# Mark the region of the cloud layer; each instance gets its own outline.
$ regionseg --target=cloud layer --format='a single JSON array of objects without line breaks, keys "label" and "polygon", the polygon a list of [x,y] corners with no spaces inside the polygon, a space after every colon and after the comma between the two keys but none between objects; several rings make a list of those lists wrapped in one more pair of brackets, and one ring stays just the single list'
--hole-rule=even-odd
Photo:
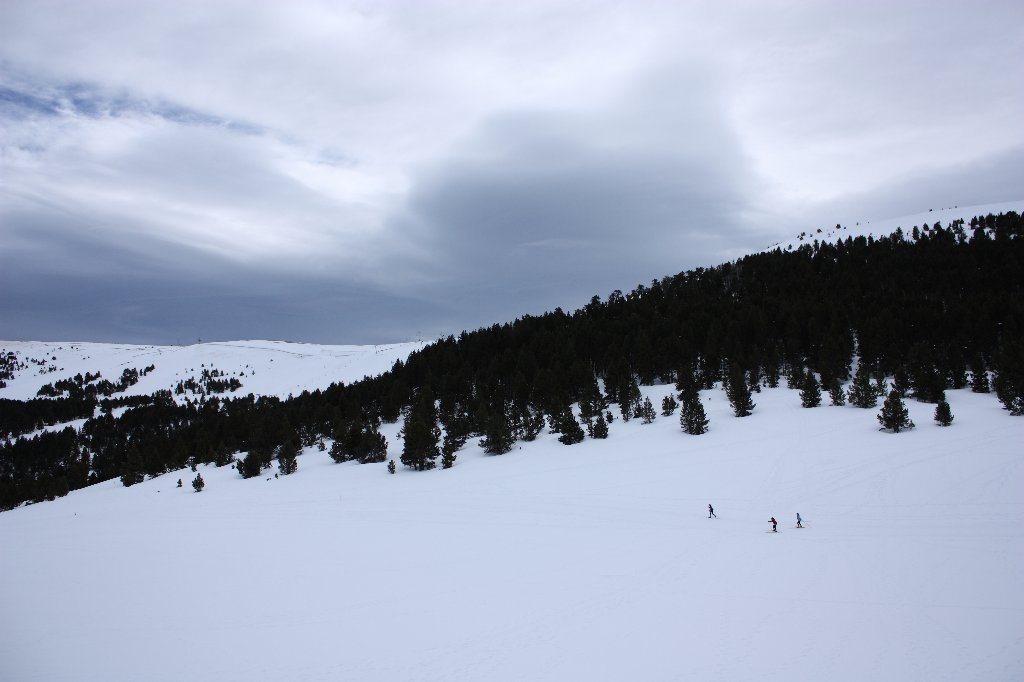
[{"label": "cloud layer", "polygon": [[175,342],[206,338],[272,337],[327,342],[375,342],[436,335],[562,307],[695,266],[712,265],[822,222],[868,219],[944,205],[1011,199],[1024,180],[1024,98],[1014,77],[1024,59],[1023,8],[1012,2],[849,7],[828,3],[709,3],[528,2],[509,5],[444,2],[164,3],[15,1],[0,8],[0,337]]}]

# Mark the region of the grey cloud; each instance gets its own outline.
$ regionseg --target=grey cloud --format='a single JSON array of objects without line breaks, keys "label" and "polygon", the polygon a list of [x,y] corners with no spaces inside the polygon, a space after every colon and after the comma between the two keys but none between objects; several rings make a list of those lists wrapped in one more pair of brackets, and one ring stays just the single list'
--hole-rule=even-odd
[{"label": "grey cloud", "polygon": [[929,210],[954,206],[967,206],[1024,199],[1024,147],[1018,147],[968,162],[942,165],[866,193],[848,196],[836,201],[807,208],[807,212],[820,224],[830,225],[840,221],[853,222],[907,215]]},{"label": "grey cloud", "polygon": [[632,286],[697,265],[720,262],[738,242],[761,243],[741,218],[751,186],[757,182],[726,121],[714,87],[693,71],[657,70],[603,113],[583,111],[542,111],[507,114],[491,119],[439,166],[423,170],[414,184],[404,218],[429,236],[422,245],[443,263],[448,279],[438,284],[438,297],[455,296],[463,301],[491,297],[520,302],[530,313],[557,305],[576,306],[592,295]]}]

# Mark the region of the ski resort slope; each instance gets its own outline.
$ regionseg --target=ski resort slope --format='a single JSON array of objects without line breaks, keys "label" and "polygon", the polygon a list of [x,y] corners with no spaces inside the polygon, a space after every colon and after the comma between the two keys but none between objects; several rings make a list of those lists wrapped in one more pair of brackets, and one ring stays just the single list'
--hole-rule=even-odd
[{"label": "ski resort slope", "polygon": [[[468,443],[453,469],[389,474],[385,465],[336,464],[314,447],[303,452],[295,475],[243,480],[230,468],[200,467],[207,488],[194,494],[191,471],[175,472],[126,489],[115,480],[0,515],[0,678],[25,681],[133,680],[496,680],[908,680],[1024,680],[1024,459],[1024,419],[1010,417],[991,394],[949,391],[955,422],[945,429],[932,422],[934,406],[907,401],[917,429],[899,434],[879,432],[874,411],[847,407],[801,408],[798,392],[780,388],[755,394],[755,414],[737,420],[720,390],[703,392],[712,429],[700,437],[681,433],[677,414],[647,425],[615,419],[609,439],[564,447],[551,433],[495,458]],[[394,424],[386,431],[392,458],[400,458]],[[657,405],[671,386],[643,388]],[[778,534],[768,532],[771,515],[781,521]],[[707,503],[714,504],[718,519],[707,519]],[[793,528],[799,511],[808,527]]]},{"label": "ski resort slope", "polygon": [[397,360],[405,361],[412,352],[426,345],[422,342],[379,345],[321,345],[275,341],[247,341],[199,343],[186,346],[152,346],[91,343],[0,341],[0,351],[16,353],[24,366],[0,391],[0,398],[27,400],[34,398],[43,385],[82,374],[99,374],[115,384],[125,369],[143,370],[152,365],[154,369],[118,396],[148,395],[158,390],[173,390],[178,382],[200,378],[204,369],[224,371],[224,378],[237,378],[243,386],[236,391],[222,393],[222,398],[250,394],[285,397],[328,387],[333,382],[349,383],[389,371]]}]

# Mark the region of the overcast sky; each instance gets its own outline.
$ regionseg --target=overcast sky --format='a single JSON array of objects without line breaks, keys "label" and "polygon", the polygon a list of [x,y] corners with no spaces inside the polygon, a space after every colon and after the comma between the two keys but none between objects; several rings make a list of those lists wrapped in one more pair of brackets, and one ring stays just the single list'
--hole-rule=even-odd
[{"label": "overcast sky", "polygon": [[717,264],[812,228],[945,207],[1024,198],[1024,2],[1002,2],[528,2],[436,1],[374,2],[3,0],[0,4],[0,339],[81,340],[166,343],[262,338],[332,343],[368,343],[430,338],[561,307],[571,311],[590,299],[692,268]]}]

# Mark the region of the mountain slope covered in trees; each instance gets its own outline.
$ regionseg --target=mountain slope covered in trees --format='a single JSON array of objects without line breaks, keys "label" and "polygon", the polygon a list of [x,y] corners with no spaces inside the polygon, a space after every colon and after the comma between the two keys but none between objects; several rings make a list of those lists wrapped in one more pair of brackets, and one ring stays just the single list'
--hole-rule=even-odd
[{"label": "mountain slope covered in trees", "polygon": [[[1009,414],[1024,414],[1024,222],[1012,211],[878,238],[859,236],[755,254],[711,268],[700,268],[598,299],[570,314],[561,310],[443,339],[415,352],[378,377],[301,393],[293,397],[209,395],[183,400],[168,391],[121,403],[70,390],[58,397],[6,406],[4,431],[10,440],[0,447],[0,509],[54,497],[95,482],[120,477],[126,486],[191,464],[233,465],[251,454],[250,465],[238,471],[258,475],[282,454],[327,441],[338,444],[336,461],[383,462],[382,451],[414,470],[450,466],[469,438],[480,438],[492,455],[508,451],[516,441],[531,441],[546,427],[569,446],[588,436],[602,438],[614,403],[621,419],[649,418],[653,409],[641,402],[639,386],[672,383],[683,402],[696,391],[722,384],[747,414],[756,402],[747,393],[780,383],[842,395],[860,379],[881,395],[891,386],[899,395],[938,405],[946,389],[994,390]],[[80,430],[66,429],[25,437],[26,429],[71,415],[86,419]],[[380,441],[381,425],[402,422],[403,446]]]}]

